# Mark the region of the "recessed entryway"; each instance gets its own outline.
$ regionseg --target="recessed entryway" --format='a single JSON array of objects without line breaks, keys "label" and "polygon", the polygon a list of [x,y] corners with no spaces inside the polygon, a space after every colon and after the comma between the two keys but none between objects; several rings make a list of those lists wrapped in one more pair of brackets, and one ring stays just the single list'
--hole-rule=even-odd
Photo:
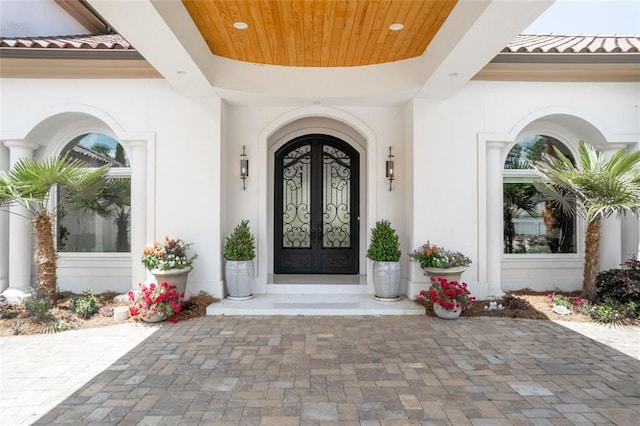
[{"label": "recessed entryway", "polygon": [[357,274],[359,270],[359,153],[345,141],[333,136],[322,134],[309,134],[293,139],[275,152],[274,223],[274,273],[279,274]]}]

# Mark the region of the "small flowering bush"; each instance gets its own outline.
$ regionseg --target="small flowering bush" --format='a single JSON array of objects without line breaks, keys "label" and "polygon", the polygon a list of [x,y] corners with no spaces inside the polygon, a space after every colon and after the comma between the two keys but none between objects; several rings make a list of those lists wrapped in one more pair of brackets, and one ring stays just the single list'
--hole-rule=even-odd
[{"label": "small flowering bush", "polygon": [[476,299],[471,296],[466,283],[460,283],[457,281],[449,281],[443,277],[431,277],[431,288],[427,291],[421,290],[417,298],[424,301],[428,300],[443,307],[445,309],[450,310],[460,308],[463,310],[469,306],[470,302]]},{"label": "small flowering bush", "polygon": [[187,251],[192,244],[186,244],[180,239],[172,239],[165,235],[163,244],[155,240],[153,245],[144,247],[142,254],[142,262],[148,270],[158,269],[161,270],[182,269],[191,265],[197,257],[197,253],[192,256],[188,256]]},{"label": "small flowering bush", "polygon": [[551,301],[553,305],[562,306],[571,309],[575,305],[579,310],[584,302],[580,297],[577,297],[572,300],[569,296],[559,295],[554,292],[546,295]]},{"label": "small flowering bush", "polygon": [[427,241],[428,242],[409,254],[409,258],[413,261],[419,262],[422,269],[429,267],[443,268],[462,267],[469,266],[472,262],[469,258],[460,252],[456,252],[434,245]]},{"label": "small flowering bush", "polygon": [[157,314],[164,318],[176,323],[175,315],[180,312],[185,303],[183,300],[185,294],[176,292],[176,287],[165,282],[159,284],[151,283],[148,286],[142,283],[139,284],[140,290],[136,292],[132,291],[128,292],[129,299],[134,302],[130,309],[130,315],[133,317],[147,318],[153,314]]}]

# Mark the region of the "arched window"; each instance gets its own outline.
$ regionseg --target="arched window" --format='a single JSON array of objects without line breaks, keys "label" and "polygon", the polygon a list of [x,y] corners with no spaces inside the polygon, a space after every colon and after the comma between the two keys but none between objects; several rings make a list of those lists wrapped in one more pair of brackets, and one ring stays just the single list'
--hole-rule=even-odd
[{"label": "arched window", "polygon": [[573,162],[573,158],[568,148],[554,137],[541,135],[534,135],[522,139],[516,143],[509,153],[504,164],[503,175],[503,253],[508,254],[526,254],[576,253],[576,219],[561,212],[559,208],[544,195],[544,188],[539,177],[532,167],[533,163],[541,158],[544,152],[553,156],[555,146]]},{"label": "arched window", "polygon": [[131,172],[129,160],[122,145],[107,135],[96,133],[90,133],[78,137],[69,142],[62,151],[60,155],[82,161],[89,169],[106,165],[110,167],[107,186],[99,199],[87,206],[78,207],[62,202],[57,214],[57,248],[59,252],[130,252],[131,177]]}]

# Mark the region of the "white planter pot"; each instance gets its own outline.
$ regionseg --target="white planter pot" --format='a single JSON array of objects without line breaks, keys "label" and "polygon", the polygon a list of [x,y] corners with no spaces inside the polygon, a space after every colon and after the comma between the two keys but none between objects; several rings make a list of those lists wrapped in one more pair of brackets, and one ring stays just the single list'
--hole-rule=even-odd
[{"label": "white planter pot", "polygon": [[225,278],[228,294],[227,298],[233,300],[245,300],[250,299],[254,296],[252,294],[254,271],[253,260],[247,261],[235,261],[227,260],[225,268]]},{"label": "white planter pot", "polygon": [[170,285],[176,286],[176,290],[178,294],[184,293],[186,297],[186,289],[188,277],[189,273],[193,270],[192,265],[182,269],[172,269],[166,270],[152,269],[150,272],[154,277],[157,283],[167,282]]},{"label": "white planter pot", "polygon": [[165,317],[161,315],[156,313],[157,314],[150,314],[145,317],[141,318],[143,319],[143,321],[151,323],[159,322],[164,321]]},{"label": "white planter pot", "polygon": [[427,275],[431,278],[443,277],[449,281],[454,281],[461,282],[461,277],[463,273],[466,269],[466,267],[439,268],[427,267],[423,269],[426,275]]},{"label": "white planter pot", "polygon": [[462,308],[458,307],[459,308],[447,309],[443,308],[440,304],[434,303],[433,307],[435,315],[440,318],[445,319],[456,319],[460,316],[462,312]]},{"label": "white planter pot", "polygon": [[399,294],[401,274],[400,271],[400,262],[374,262],[373,267],[373,281],[375,293],[375,299],[383,301],[395,301],[400,299]]}]

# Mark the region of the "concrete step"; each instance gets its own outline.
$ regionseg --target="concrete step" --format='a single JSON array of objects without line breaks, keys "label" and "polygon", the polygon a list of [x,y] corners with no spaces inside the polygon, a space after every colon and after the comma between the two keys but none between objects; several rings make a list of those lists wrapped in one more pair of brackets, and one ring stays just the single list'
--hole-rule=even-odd
[{"label": "concrete step", "polygon": [[304,283],[300,284],[295,284],[267,284],[266,291],[269,294],[333,294],[337,295],[348,294],[366,294],[368,290],[367,284],[316,284],[312,285]]},{"label": "concrete step", "polygon": [[398,301],[380,301],[374,299],[373,295],[367,294],[288,294],[268,293],[266,294],[256,294],[252,299],[240,301],[226,299],[208,306],[206,314],[211,316],[220,315],[306,315],[329,316],[378,315],[425,315],[425,308],[416,304],[405,297],[401,297]]}]

